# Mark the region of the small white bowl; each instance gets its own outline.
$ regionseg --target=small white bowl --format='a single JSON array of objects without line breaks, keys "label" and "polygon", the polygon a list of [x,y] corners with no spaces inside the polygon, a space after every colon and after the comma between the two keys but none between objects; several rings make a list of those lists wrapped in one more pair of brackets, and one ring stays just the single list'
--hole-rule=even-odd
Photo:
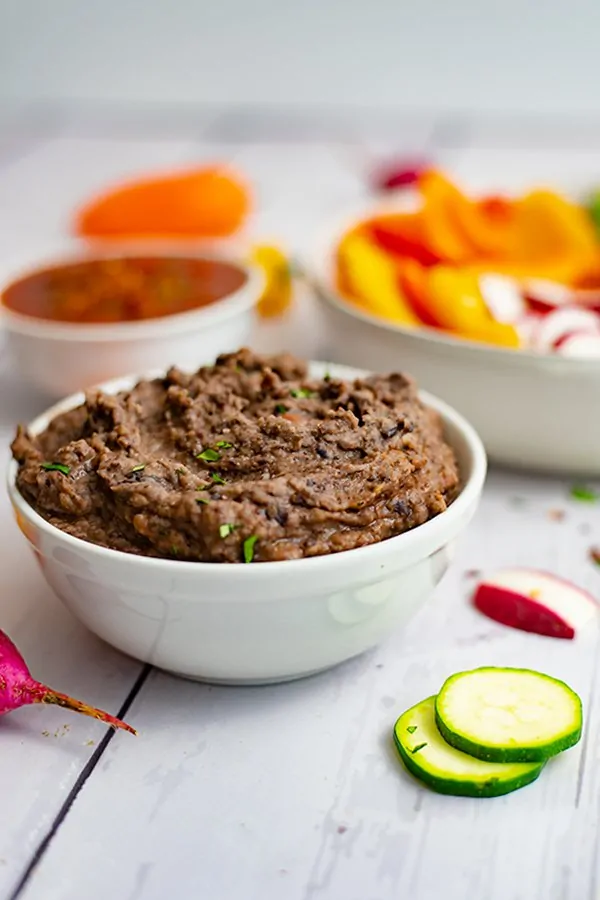
[{"label": "small white bowl", "polygon": [[[307,260],[307,270],[322,306],[327,330],[328,351],[332,361],[382,371],[398,369],[412,373],[421,386],[439,396],[459,410],[477,429],[491,461],[513,467],[583,476],[600,476],[600,360],[577,358],[497,348],[450,336],[426,327],[411,329],[389,322],[363,311],[344,300],[335,287],[334,268],[334,250],[342,234],[360,219],[375,212],[372,208],[349,217],[326,230],[311,258]],[[387,205],[386,213],[395,207]]]},{"label": "small white bowl", "polygon": [[[443,513],[411,531],[370,546],[325,556],[290,561],[243,564],[197,563],[141,557],[96,546],[62,532],[37,514],[16,489],[17,463],[9,465],[8,488],[19,527],[33,547],[47,581],[71,612],[98,636],[129,655],[185,677],[223,683],[263,683],[295,679],[335,665],[370,649],[406,620],[428,598],[449,564],[453,543],[466,528],[478,505],[486,473],[485,451],[475,431],[460,415],[438,400],[423,393],[423,401],[441,413],[447,438],[459,460],[464,485],[459,496]],[[29,427],[34,434],[44,430],[54,416],[81,403],[81,394],[66,399],[35,420]],[[112,393],[131,387],[140,377],[116,380],[103,388]],[[354,377],[363,373],[336,367],[341,377]],[[313,374],[322,376],[325,370],[322,364],[313,364]]]},{"label": "small white bowl", "polygon": [[6,332],[8,349],[22,378],[47,395],[59,397],[132,372],[157,368],[165,369],[175,361],[181,368],[194,369],[221,353],[232,351],[249,343],[254,327],[254,309],[263,288],[264,278],[259,269],[242,263],[237,259],[195,247],[184,246],[168,248],[147,245],[139,246],[80,249],[60,254],[48,254],[3,268],[0,294],[12,283],[38,270],[85,260],[104,258],[126,258],[137,255],[168,256],[186,256],[228,262],[246,274],[246,280],[238,290],[207,306],[186,312],[153,319],[113,324],[84,324],[55,322],[22,315],[0,305],[0,317]]}]

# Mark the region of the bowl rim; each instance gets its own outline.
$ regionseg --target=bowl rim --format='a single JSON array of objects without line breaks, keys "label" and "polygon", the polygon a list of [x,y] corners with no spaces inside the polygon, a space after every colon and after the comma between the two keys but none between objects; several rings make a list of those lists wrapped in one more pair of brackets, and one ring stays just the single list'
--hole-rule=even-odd
[{"label": "bowl rim", "polygon": [[[55,252],[31,262],[16,265],[13,274],[0,280],[0,320],[8,332],[49,341],[100,342],[120,342],[139,339],[164,337],[181,333],[196,327],[212,327],[255,306],[265,283],[265,275],[259,267],[225,252],[204,246],[193,249],[191,245],[134,244],[97,248],[73,248]],[[241,286],[206,306],[150,319],[142,319],[130,322],[86,324],[58,322],[21,314],[5,306],[3,302],[4,293],[10,286],[35,273],[79,262],[91,262],[103,259],[126,259],[141,256],[171,258],[180,257],[227,263],[242,272],[245,277]]]},{"label": "bowl rim", "polygon": [[338,242],[346,231],[363,220],[378,214],[390,214],[410,211],[414,206],[413,196],[409,188],[404,197],[384,198],[378,202],[360,205],[326,222],[320,229],[304,260],[308,279],[318,297],[338,311],[359,321],[388,332],[405,336],[425,345],[437,344],[451,352],[465,352],[472,355],[490,355],[498,361],[529,365],[536,364],[549,365],[558,370],[585,372],[589,370],[600,371],[600,360],[593,358],[566,357],[555,353],[542,353],[527,349],[500,347],[483,343],[434,329],[426,325],[412,328],[388,320],[364,310],[344,299],[333,280],[333,252]]},{"label": "bowl rim", "polygon": [[[190,561],[143,556],[100,546],[73,536],[52,525],[31,506],[20,493],[16,485],[18,463],[11,456],[7,470],[7,484],[9,496],[15,510],[34,524],[40,530],[97,558],[152,570],[166,567],[174,573],[214,574],[219,571],[235,578],[256,579],[271,573],[293,574],[299,566],[302,572],[344,564],[350,557],[355,561],[374,562],[400,551],[411,551],[423,544],[429,547],[439,539],[440,547],[444,543],[443,535],[448,526],[476,503],[483,488],[487,472],[487,458],[483,444],[476,431],[464,417],[448,404],[427,392],[419,391],[419,396],[425,404],[438,412],[441,416],[445,427],[449,425],[460,435],[466,446],[469,458],[469,472],[458,496],[446,510],[411,530],[376,543],[335,553],[299,559],[262,562],[254,566]],[[41,430],[59,413],[68,411],[83,402],[84,394],[79,392],[65,398],[34,419],[28,426],[34,433]],[[366,370],[318,361],[309,361],[310,371],[316,378],[330,372],[341,378],[361,377],[368,374]],[[155,370],[142,375],[129,375],[101,383],[97,388],[112,393],[130,388],[139,380],[164,376],[164,370]]]}]

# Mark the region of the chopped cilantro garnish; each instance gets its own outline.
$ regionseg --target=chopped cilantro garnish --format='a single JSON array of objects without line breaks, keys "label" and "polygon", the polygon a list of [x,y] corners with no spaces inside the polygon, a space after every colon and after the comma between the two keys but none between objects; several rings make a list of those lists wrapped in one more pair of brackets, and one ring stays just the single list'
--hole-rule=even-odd
[{"label": "chopped cilantro garnish", "polygon": [[211,472],[211,477],[212,481],[216,484],[225,484],[226,482],[218,472]]},{"label": "chopped cilantro garnish", "polygon": [[210,498],[208,497],[202,496],[196,498],[196,502],[199,504],[206,504],[210,502]]},{"label": "chopped cilantro garnish", "polygon": [[598,492],[583,485],[573,485],[570,492],[572,498],[579,501],[588,502],[595,502],[600,500],[600,495]]},{"label": "chopped cilantro garnish", "polygon": [[299,398],[303,399],[310,398],[314,396],[313,392],[307,389],[294,389],[290,391],[291,396],[295,398]]},{"label": "chopped cilantro garnish", "polygon": [[70,472],[70,467],[59,463],[51,462],[45,462],[41,464],[41,468],[47,471],[57,471],[67,476]]},{"label": "chopped cilantro garnish", "polygon": [[252,562],[254,558],[254,551],[255,545],[258,539],[258,535],[252,535],[244,540],[243,545],[243,550],[244,562],[247,564]]},{"label": "chopped cilantro garnish", "polygon": [[275,406],[275,412],[278,414],[283,414],[287,412],[287,407],[283,404],[280,403]]},{"label": "chopped cilantro garnish", "polygon": [[131,469],[131,473],[135,473],[143,471],[145,468],[145,464],[140,464],[135,466]]},{"label": "chopped cilantro garnish", "polygon": [[233,444],[229,442],[222,440],[223,441],[219,441],[214,445],[218,448],[227,449],[231,449],[233,446]]},{"label": "chopped cilantro garnish", "polygon": [[212,448],[208,448],[197,454],[196,458],[204,461],[208,461],[212,462],[220,460],[220,455],[217,450]]},{"label": "chopped cilantro garnish", "polygon": [[220,525],[219,530],[220,537],[224,539],[230,535],[235,529],[236,525],[232,523],[225,523]]}]

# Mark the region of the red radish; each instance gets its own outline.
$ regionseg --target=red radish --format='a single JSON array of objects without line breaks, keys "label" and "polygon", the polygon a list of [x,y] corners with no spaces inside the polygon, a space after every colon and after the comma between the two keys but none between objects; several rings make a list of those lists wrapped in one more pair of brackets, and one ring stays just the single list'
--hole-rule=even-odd
[{"label": "red radish", "polygon": [[121,728],[133,734],[137,733],[131,726],[103,711],[87,705],[64,694],[55,691],[33,679],[25,662],[16,647],[4,632],[0,631],[0,715],[7,713],[25,705],[36,703],[52,704],[95,718],[108,724],[115,728]]},{"label": "red radish", "polygon": [[533,342],[536,349],[543,350],[550,350],[555,349],[562,339],[568,335],[576,333],[582,333],[593,334],[600,333],[600,315],[585,309],[570,306],[557,309],[542,318],[533,336]]},{"label": "red radish", "polygon": [[506,324],[516,324],[523,318],[527,310],[527,305],[517,281],[507,276],[493,273],[487,273],[479,276],[479,289],[489,312],[496,321]]},{"label": "red radish", "polygon": [[428,166],[423,163],[402,161],[396,160],[380,164],[376,169],[371,178],[372,184],[375,190],[385,192],[405,188],[412,187],[417,184],[421,175],[427,170]]},{"label": "red radish", "polygon": [[556,344],[556,352],[560,355],[575,358],[600,358],[600,333],[578,332],[573,332],[562,337]]},{"label": "red radish", "polygon": [[548,313],[556,309],[575,303],[573,292],[569,287],[561,283],[542,279],[528,279],[523,285],[523,295],[532,310],[541,313]]},{"label": "red radish", "polygon": [[574,585],[551,574],[535,570],[514,568],[502,571],[482,581],[475,591],[473,602],[477,609],[494,620],[511,627],[538,634],[567,639],[572,639],[580,628],[597,615],[599,607],[593,597]]}]

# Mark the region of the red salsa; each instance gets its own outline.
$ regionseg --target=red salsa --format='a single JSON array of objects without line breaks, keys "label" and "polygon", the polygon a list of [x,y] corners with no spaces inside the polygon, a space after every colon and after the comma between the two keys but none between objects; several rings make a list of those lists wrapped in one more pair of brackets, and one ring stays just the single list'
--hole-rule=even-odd
[{"label": "red salsa", "polygon": [[1,296],[4,307],[22,315],[57,322],[88,324],[118,323],[158,318],[188,311],[212,304],[241,288],[247,278],[245,272],[231,263],[190,257],[141,256],[88,260],[37,271],[11,284]]}]

